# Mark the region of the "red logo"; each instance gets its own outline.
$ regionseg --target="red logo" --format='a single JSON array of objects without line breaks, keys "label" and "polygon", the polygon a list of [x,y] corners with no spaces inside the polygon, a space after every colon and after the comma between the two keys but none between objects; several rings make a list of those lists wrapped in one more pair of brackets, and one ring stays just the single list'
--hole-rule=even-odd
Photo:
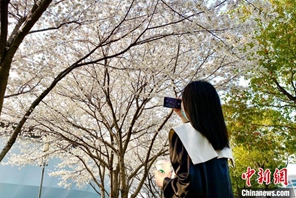
[{"label": "red logo", "polygon": [[[276,168],[273,174],[273,183],[276,184],[284,183],[286,185],[288,184],[287,173],[287,168],[283,168],[279,170],[280,169]],[[259,168],[258,176],[259,176],[257,180],[259,185],[264,183],[267,185],[271,183],[271,173],[270,169],[267,169],[265,170],[261,168]],[[256,172],[255,170],[250,167],[248,167],[246,172],[241,175],[242,180],[246,180],[246,185],[250,187],[251,185],[251,178]]]}]

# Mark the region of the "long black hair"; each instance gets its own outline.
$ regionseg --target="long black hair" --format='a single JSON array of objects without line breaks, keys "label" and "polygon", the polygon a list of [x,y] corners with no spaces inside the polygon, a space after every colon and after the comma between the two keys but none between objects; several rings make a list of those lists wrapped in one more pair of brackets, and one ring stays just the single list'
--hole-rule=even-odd
[{"label": "long black hair", "polygon": [[225,147],[229,147],[229,143],[227,130],[221,106],[220,99],[216,90],[213,85],[208,82],[204,81],[195,81],[188,84],[184,89],[182,95],[182,101],[184,110],[192,126],[209,140],[215,150],[220,150]]}]

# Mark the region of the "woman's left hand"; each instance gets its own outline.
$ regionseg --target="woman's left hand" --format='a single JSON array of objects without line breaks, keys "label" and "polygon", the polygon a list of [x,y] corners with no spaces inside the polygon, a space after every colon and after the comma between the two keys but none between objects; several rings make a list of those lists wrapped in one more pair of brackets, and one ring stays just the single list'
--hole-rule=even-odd
[{"label": "woman's left hand", "polygon": [[172,174],[172,170],[171,172],[170,167],[171,166],[169,162],[165,164],[164,169],[165,172],[162,173],[162,172],[156,170],[154,174],[155,174],[155,181],[157,186],[163,188],[163,182],[166,177],[171,178]]}]

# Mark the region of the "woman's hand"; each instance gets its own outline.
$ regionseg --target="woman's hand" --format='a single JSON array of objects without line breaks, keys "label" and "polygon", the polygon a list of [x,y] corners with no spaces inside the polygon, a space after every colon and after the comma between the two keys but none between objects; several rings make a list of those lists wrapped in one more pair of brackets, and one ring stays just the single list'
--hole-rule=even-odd
[{"label": "woman's hand", "polygon": [[189,121],[182,113],[182,109],[177,109],[175,108],[173,109],[176,114],[180,117],[183,123],[185,123]]},{"label": "woman's hand", "polygon": [[159,172],[161,171],[156,170],[154,174],[155,174],[155,181],[157,186],[161,188],[163,188],[163,182],[166,177],[171,178],[172,174],[171,168],[171,164],[170,162],[167,162],[163,163],[162,167],[164,172]]},{"label": "woman's hand", "polygon": [[163,182],[166,177],[170,177],[165,175],[167,174],[163,173],[162,173],[156,170],[155,173],[155,182],[158,187],[163,188]]},{"label": "woman's hand", "polygon": [[179,109],[173,108],[174,112],[181,118],[183,117],[181,109]]}]

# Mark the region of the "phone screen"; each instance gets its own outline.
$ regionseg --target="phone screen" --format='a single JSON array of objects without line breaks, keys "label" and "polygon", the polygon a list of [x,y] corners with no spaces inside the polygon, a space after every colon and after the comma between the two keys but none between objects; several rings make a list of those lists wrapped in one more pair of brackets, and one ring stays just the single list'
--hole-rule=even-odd
[{"label": "phone screen", "polygon": [[164,97],[164,101],[163,106],[165,107],[172,108],[181,109],[181,99],[174,98],[168,97]]}]

